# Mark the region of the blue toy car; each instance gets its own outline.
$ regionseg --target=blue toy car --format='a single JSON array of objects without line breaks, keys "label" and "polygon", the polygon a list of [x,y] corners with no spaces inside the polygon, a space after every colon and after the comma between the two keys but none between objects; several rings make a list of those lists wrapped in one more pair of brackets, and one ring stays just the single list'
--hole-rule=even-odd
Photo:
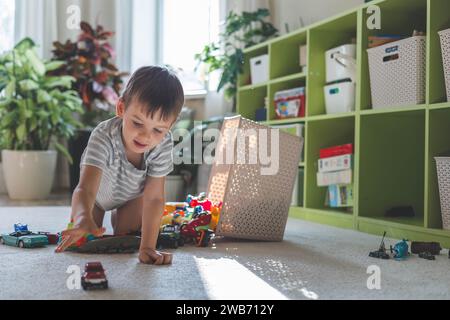
[{"label": "blue toy car", "polygon": [[15,232],[8,234],[2,234],[0,238],[0,243],[6,245],[18,247],[23,248],[30,248],[41,247],[49,244],[47,235],[41,235],[33,233],[29,231],[27,225],[15,224],[14,226]]}]

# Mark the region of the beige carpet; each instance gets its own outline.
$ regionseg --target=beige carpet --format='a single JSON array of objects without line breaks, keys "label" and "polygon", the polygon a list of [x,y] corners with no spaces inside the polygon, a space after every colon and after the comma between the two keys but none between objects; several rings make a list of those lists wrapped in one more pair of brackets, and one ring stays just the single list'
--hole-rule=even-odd
[{"label": "beige carpet", "polygon": [[[426,261],[415,256],[404,262],[378,260],[367,257],[368,252],[377,248],[380,238],[367,234],[314,224],[294,219],[289,219],[284,242],[278,243],[265,243],[245,241],[217,240],[211,248],[186,247],[174,250],[174,261],[172,266],[150,266],[139,264],[136,255],[83,255],[70,253],[54,254],[53,247],[38,249],[22,249],[0,245],[0,299],[243,299],[438,299],[450,299],[450,263],[446,250],[434,261]],[[58,231],[64,228],[69,214],[69,207],[27,207],[17,208],[0,207],[0,233],[10,232],[15,222],[27,223],[32,231]],[[85,262],[100,260],[107,271],[110,287],[107,291],[86,292],[82,290],[69,290],[66,284],[68,277],[67,268],[72,265],[83,266]],[[381,290],[369,290],[366,283],[369,276],[366,269],[371,265],[379,265],[381,272]],[[386,245],[395,244],[396,240],[388,240]]]}]

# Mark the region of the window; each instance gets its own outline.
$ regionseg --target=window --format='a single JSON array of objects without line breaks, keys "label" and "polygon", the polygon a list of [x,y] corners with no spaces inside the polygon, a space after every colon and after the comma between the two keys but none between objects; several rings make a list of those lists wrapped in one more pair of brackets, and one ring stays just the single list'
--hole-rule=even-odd
[{"label": "window", "polygon": [[5,51],[12,49],[14,45],[14,24],[15,4],[15,0],[0,0],[0,54]]},{"label": "window", "polygon": [[179,0],[164,0],[162,3],[162,11],[163,15],[161,25],[162,29],[161,45],[162,43],[161,62],[181,70],[180,77],[187,95],[206,94],[203,76],[194,70],[197,64],[194,58],[195,54],[200,53],[205,45],[218,41],[220,30],[219,0],[197,0],[193,1]]}]

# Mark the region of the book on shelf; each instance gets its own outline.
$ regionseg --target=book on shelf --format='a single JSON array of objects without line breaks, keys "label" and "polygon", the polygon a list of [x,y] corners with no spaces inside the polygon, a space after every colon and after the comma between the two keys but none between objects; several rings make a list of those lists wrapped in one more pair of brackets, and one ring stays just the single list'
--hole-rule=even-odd
[{"label": "book on shelf", "polygon": [[329,207],[334,208],[353,207],[354,203],[353,194],[353,184],[347,185],[333,185],[329,186],[326,195],[326,201],[325,205]]},{"label": "book on shelf", "polygon": [[338,156],[320,159],[318,161],[318,168],[319,172],[328,172],[339,171],[343,170],[352,169],[352,160],[353,156],[351,154],[347,154],[347,155]]},{"label": "book on shelf", "polygon": [[344,185],[353,183],[352,182],[352,172],[351,168],[346,170],[339,171],[333,172],[318,172],[317,175],[317,184],[320,188],[321,187],[333,185],[345,184]]},{"label": "book on shelf", "polygon": [[320,159],[338,156],[342,155],[353,154],[353,144],[346,144],[344,145],[336,146],[328,148],[322,149],[320,151]]}]

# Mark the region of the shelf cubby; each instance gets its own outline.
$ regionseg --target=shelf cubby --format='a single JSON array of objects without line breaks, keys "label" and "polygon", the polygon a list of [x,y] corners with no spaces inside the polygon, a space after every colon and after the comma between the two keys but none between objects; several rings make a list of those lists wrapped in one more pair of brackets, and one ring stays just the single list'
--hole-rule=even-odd
[{"label": "shelf cubby", "polygon": [[403,0],[390,0],[375,3],[380,8],[381,20],[381,29],[368,29],[366,21],[370,18],[373,13],[367,12],[367,10],[362,10],[360,47],[361,53],[359,78],[360,86],[357,104],[360,110],[365,110],[372,109],[372,103],[370,81],[368,57],[367,51],[369,43],[368,37],[379,35],[396,35],[408,37],[412,35],[414,30],[427,32],[427,0],[410,0],[406,2]]},{"label": "shelf cubby", "polygon": [[306,136],[307,141],[306,148],[306,185],[305,206],[308,208],[351,214],[347,208],[340,209],[338,208],[330,208],[325,206],[325,198],[328,187],[321,187],[317,186],[317,178],[319,154],[320,150],[329,147],[350,143],[354,144],[355,138],[355,117],[342,117],[344,118],[318,120],[308,122]]},{"label": "shelf cubby", "polygon": [[[359,205],[358,212],[359,216],[391,221],[397,221],[406,224],[424,226],[424,174],[425,122],[425,110],[414,111],[389,114],[374,114],[362,115],[360,121],[359,182]],[[385,213],[388,209],[400,206],[413,206],[415,213],[415,218],[385,218]]]},{"label": "shelf cubby", "polygon": [[275,39],[270,45],[271,56],[270,59],[270,80],[275,79],[295,74],[303,72],[299,64],[299,49],[300,45],[307,45],[307,32],[306,31],[298,31],[288,37],[280,37],[279,39]]},{"label": "shelf cubby", "polygon": [[267,95],[267,85],[258,85],[251,88],[244,90],[238,90],[237,97],[238,103],[238,107],[237,111],[244,117],[251,120],[256,120],[256,110],[265,106],[265,98]]},{"label": "shelf cubby", "polygon": [[324,91],[324,87],[326,84],[326,62],[325,55],[326,51],[345,44],[351,44],[353,39],[357,38],[357,12],[352,13],[341,16],[333,20],[315,26],[311,28],[308,44],[309,46],[308,72],[307,102],[307,116],[321,115],[326,114]]},{"label": "shelf cubby", "polygon": [[[306,77],[300,76],[296,78],[290,78],[286,80],[282,81],[272,81],[269,83],[268,90],[269,91],[268,96],[269,109],[268,112],[269,120],[277,120],[275,109],[274,100],[275,94],[279,91],[291,89],[298,87],[306,87]],[[298,118],[299,121],[303,118]],[[284,120],[283,118],[279,120]],[[305,103],[308,104],[308,102]],[[307,96],[306,99],[307,101]]]},{"label": "shelf cubby", "polygon": [[427,158],[427,173],[428,181],[426,186],[427,190],[427,210],[428,214],[427,221],[427,226],[431,228],[442,228],[440,200],[438,185],[438,181],[435,157],[445,155],[450,155],[450,108],[445,109],[431,110],[429,112],[429,134]]},{"label": "shelf cubby", "polygon": [[438,33],[440,31],[450,28],[450,1],[446,0],[430,0],[428,6],[428,34],[427,53],[429,57],[427,60],[427,77],[428,81],[427,86],[427,100],[429,104],[439,104],[437,103],[447,102],[446,90],[444,76],[440,40]]},{"label": "shelf cubby", "polygon": [[[250,59],[259,56],[270,53],[269,52],[269,48],[268,44],[261,44],[254,47],[245,49],[244,52],[244,60],[243,73],[238,76],[238,86],[248,86],[253,85],[251,81],[250,63]],[[270,61],[269,63],[269,69],[270,67]]]}]

